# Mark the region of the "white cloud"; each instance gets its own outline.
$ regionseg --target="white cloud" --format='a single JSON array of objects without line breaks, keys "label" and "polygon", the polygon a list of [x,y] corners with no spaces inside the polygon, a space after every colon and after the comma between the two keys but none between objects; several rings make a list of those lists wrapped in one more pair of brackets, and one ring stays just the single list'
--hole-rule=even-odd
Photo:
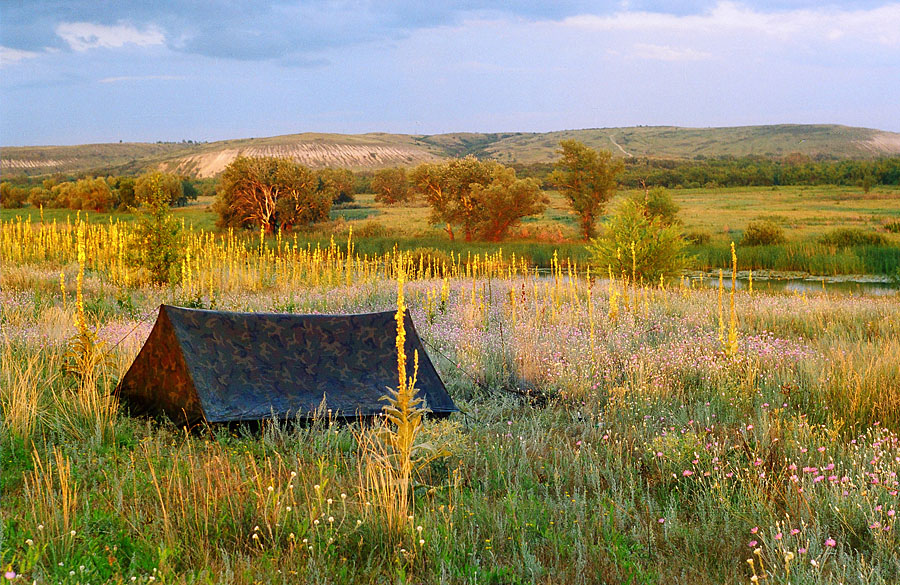
[{"label": "white cloud", "polygon": [[147,81],[152,81],[161,80],[165,81],[174,80],[182,80],[187,79],[182,76],[162,75],[149,75],[145,76],[128,76],[108,77],[99,80],[99,83],[115,83],[124,82]]},{"label": "white cloud", "polygon": [[84,51],[95,48],[118,48],[130,43],[139,46],[147,46],[162,45],[165,41],[165,36],[161,30],[153,26],[148,26],[142,31],[129,24],[121,23],[114,25],[104,25],[85,22],[60,23],[55,29],[57,34],[75,51]]},{"label": "white cloud", "polygon": [[633,44],[633,51],[630,56],[645,59],[667,61],[697,61],[710,59],[713,54],[703,51],[699,51],[694,49],[674,47],[667,45],[662,45],[639,43]]},{"label": "white cloud", "polygon": [[610,32],[641,32],[651,34],[667,33],[706,36],[743,32],[786,39],[801,38],[805,40],[835,41],[843,39],[894,46],[900,45],[900,3],[893,3],[869,10],[843,10],[831,7],[823,7],[818,9],[763,12],[735,2],[720,2],[710,11],[703,14],[682,16],[653,12],[619,12],[610,16],[585,15],[568,18],[562,21],[564,25],[584,30]]},{"label": "white cloud", "polygon": [[3,46],[0,46],[0,67],[7,66],[23,60],[34,58],[40,55],[40,53],[16,49]]}]

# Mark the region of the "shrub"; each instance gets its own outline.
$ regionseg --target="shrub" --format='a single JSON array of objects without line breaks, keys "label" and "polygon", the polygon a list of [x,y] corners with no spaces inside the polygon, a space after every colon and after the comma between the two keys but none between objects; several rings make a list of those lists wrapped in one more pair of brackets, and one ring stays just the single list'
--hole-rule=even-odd
[{"label": "shrub", "polygon": [[822,244],[840,247],[865,246],[880,246],[889,244],[887,238],[882,234],[858,228],[837,228],[822,235],[819,240]]},{"label": "shrub", "polygon": [[592,263],[601,271],[606,271],[608,267],[615,273],[634,274],[634,278],[649,282],[656,282],[663,276],[667,277],[677,275],[685,263],[683,252],[685,243],[677,227],[664,224],[659,218],[649,216],[644,205],[631,199],[624,199],[616,211],[604,224],[599,237],[591,240],[588,249],[592,257]]},{"label": "shrub", "polygon": [[711,240],[711,235],[709,231],[701,228],[695,228],[687,231],[684,235],[684,239],[689,243],[695,245],[703,245],[708,244]]},{"label": "shrub", "polygon": [[754,246],[759,245],[771,245],[783,243],[786,241],[783,229],[775,223],[769,220],[753,220],[748,225],[740,242],[744,245]]},{"label": "shrub", "polygon": [[135,252],[134,261],[148,271],[154,281],[158,283],[166,283],[176,279],[176,266],[181,257],[180,248],[180,226],[169,212],[170,193],[166,192],[158,179],[156,183],[152,178],[148,180],[146,194],[142,200],[137,219],[136,235],[140,244]]},{"label": "shrub", "polygon": [[22,207],[28,196],[28,191],[24,188],[15,186],[7,182],[2,182],[0,185],[0,208],[18,208]]},{"label": "shrub", "polygon": [[630,193],[627,197],[638,203],[643,205],[648,216],[658,218],[663,224],[668,225],[678,223],[677,214],[680,209],[679,205],[675,203],[668,191],[662,187],[655,187],[644,191],[638,191]]},{"label": "shrub", "polygon": [[382,224],[376,221],[370,221],[372,220],[361,223],[354,231],[354,235],[361,238],[379,238],[388,236],[388,229]]}]

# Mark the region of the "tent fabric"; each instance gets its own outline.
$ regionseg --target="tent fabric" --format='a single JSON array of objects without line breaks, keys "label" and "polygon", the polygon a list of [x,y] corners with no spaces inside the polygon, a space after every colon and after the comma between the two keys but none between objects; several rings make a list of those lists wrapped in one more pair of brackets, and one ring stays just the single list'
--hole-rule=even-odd
[{"label": "tent fabric", "polygon": [[[185,424],[310,417],[324,403],[334,416],[365,417],[382,413],[386,391],[397,386],[396,313],[391,312],[345,315],[310,315],[220,312],[161,305],[158,317],[148,339],[117,388],[120,399],[136,414],[163,414]],[[418,351],[417,394],[434,414],[443,415],[458,411],[425,351],[408,311],[405,317],[407,363],[412,365],[414,351]]]}]

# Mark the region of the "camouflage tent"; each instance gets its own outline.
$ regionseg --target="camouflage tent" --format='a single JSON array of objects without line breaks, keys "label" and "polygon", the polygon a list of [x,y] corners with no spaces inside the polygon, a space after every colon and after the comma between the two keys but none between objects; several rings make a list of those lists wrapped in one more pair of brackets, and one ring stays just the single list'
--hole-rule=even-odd
[{"label": "camouflage tent", "polygon": [[[396,322],[394,312],[347,315],[307,315],[256,313],[237,313],[188,309],[163,305],[147,341],[117,388],[120,399],[136,414],[164,414],[181,423],[241,421],[311,416],[323,403],[335,415],[349,417],[374,415],[382,411],[387,388],[397,386]],[[417,389],[433,413],[444,416],[457,410],[422,345],[408,312],[405,318],[407,362],[412,366],[414,349],[419,356]]]}]

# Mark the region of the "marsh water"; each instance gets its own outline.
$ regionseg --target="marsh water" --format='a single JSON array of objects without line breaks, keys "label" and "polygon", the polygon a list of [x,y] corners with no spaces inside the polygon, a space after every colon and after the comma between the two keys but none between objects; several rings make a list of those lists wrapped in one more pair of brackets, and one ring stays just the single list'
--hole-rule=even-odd
[{"label": "marsh water", "polygon": [[[896,281],[880,281],[862,277],[861,279],[824,277],[784,278],[761,278],[754,275],[752,285],[754,291],[793,293],[797,294],[838,293],[882,296],[887,295],[895,295],[900,293],[900,284]],[[684,277],[686,283],[693,287],[718,287],[718,275],[691,275]],[[747,290],[750,284],[749,277],[744,275],[739,275],[736,281],[736,288],[740,290]],[[724,280],[725,287],[730,289],[731,283],[730,274],[726,274]]]}]

